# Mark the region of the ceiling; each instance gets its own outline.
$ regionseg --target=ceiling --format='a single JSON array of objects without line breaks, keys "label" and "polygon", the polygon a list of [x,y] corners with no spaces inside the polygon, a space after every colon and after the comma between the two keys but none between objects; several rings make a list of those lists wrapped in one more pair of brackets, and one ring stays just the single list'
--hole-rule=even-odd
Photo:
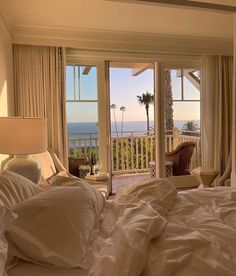
[{"label": "ceiling", "polygon": [[[86,0],[42,0],[38,1],[26,0],[0,0],[0,2],[4,2],[5,8],[7,8],[13,29],[20,27],[41,28],[53,28],[62,29],[64,28],[73,30],[78,29],[83,29],[132,32],[139,33],[174,35],[232,39],[233,37],[233,15],[229,13],[214,12],[207,10],[179,8],[167,6],[151,5],[131,3],[124,1]],[[230,0],[207,0],[205,2],[236,6],[236,1]]]},{"label": "ceiling", "polygon": [[216,4],[225,5],[232,6],[236,7],[236,0],[204,0],[206,1],[202,0],[190,0],[188,1],[202,2]]}]

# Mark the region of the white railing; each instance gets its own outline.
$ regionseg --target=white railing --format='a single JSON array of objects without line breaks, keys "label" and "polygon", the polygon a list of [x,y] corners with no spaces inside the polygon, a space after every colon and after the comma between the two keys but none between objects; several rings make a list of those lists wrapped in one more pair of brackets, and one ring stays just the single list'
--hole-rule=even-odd
[{"label": "white railing", "polygon": [[[123,133],[123,137],[118,137],[112,136],[111,140],[112,150],[112,163],[113,173],[117,174],[122,173],[140,172],[144,172],[149,171],[149,162],[154,160],[155,144],[153,135],[148,135],[143,131],[128,131]],[[169,152],[176,148],[180,143],[188,141],[194,141],[196,144],[196,146],[191,160],[190,169],[201,166],[200,137],[196,136],[185,135],[181,135],[178,129],[174,129],[173,134],[169,134],[165,135],[165,151]],[[90,133],[86,137],[69,139],[69,145],[70,153],[72,149],[77,150],[79,156],[88,157],[92,150],[98,157],[98,139],[95,135],[95,133]],[[87,133],[81,133],[84,135]]]},{"label": "white railing", "polygon": [[116,137],[112,137],[111,141],[112,147],[112,151],[113,173],[140,172],[148,171],[149,167],[149,162],[154,159],[154,136],[149,136],[138,136]]}]

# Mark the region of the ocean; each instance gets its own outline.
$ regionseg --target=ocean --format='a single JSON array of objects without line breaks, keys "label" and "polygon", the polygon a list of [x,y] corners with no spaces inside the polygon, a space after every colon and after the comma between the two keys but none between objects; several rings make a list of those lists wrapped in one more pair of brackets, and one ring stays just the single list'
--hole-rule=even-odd
[{"label": "ocean", "polygon": [[[72,122],[74,123],[69,123],[67,124],[68,130],[68,137],[69,139],[84,138],[97,138],[98,127],[98,123],[96,122],[75,122],[77,123]],[[124,121],[123,126],[123,136],[127,136],[132,134],[132,132],[136,132],[135,135],[142,135],[146,133],[146,121]],[[182,130],[184,123],[188,120],[175,120],[174,122],[174,126],[180,130]],[[116,129],[114,122],[112,122],[111,125],[111,132],[112,136],[117,136]],[[117,128],[118,136],[121,136],[121,122],[117,122]],[[154,121],[150,121],[150,128],[152,129],[154,125]],[[195,122],[197,122],[200,128],[200,120],[195,120]]]}]

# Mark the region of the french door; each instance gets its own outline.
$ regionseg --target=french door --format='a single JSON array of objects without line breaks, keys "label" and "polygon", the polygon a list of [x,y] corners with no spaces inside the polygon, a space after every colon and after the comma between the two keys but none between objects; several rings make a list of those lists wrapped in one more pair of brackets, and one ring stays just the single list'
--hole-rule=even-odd
[{"label": "french door", "polygon": [[[88,58],[82,55],[80,57],[80,52],[73,52],[73,56],[68,58],[68,65],[76,65],[80,66],[81,74],[82,78],[88,77],[90,73],[96,71],[96,81],[90,81],[90,84],[96,84],[97,94],[97,98],[89,100],[96,102],[97,107],[97,122],[98,156],[100,164],[102,164],[101,171],[109,173],[109,186],[110,194],[112,191],[112,176],[114,173],[114,159],[118,147],[114,149],[112,140],[112,136],[110,132],[111,128],[111,118],[113,115],[113,109],[111,109],[111,105],[116,104],[110,97],[110,62],[105,56],[100,58],[99,54],[92,58]],[[114,63],[115,62],[121,63],[126,62],[140,64],[137,66],[141,66],[145,64],[152,64],[153,76],[153,92],[154,96],[153,109],[154,113],[153,120],[153,146],[152,144],[153,158],[155,161],[155,166],[156,176],[161,177],[165,177],[165,153],[166,149],[165,138],[165,99],[164,95],[165,75],[165,68],[193,68],[198,66],[193,66],[191,63],[199,65],[198,59],[188,58],[183,62],[184,58],[182,57],[167,59],[163,61],[163,56],[158,62],[153,59],[149,59],[131,58],[130,54],[128,58],[117,57],[120,55],[114,55],[116,56],[109,59]],[[139,158],[142,152],[135,152],[139,146],[139,145],[135,148],[133,143],[141,144],[141,141],[137,143],[135,140],[130,139],[128,142],[133,144],[133,148],[128,144],[123,144],[124,148],[128,146],[128,151],[132,151],[135,158],[130,164],[131,168],[140,161],[142,162]],[[126,104],[124,100],[124,104],[118,106],[119,114],[122,122],[122,114],[124,120],[127,113],[119,109]],[[126,155],[123,159],[123,168],[128,168],[126,162]],[[119,139],[122,135],[120,129],[124,130],[124,123],[123,126],[119,125]],[[94,112],[94,108],[88,107],[86,111],[88,113]],[[137,90],[137,96],[147,91],[143,90]],[[143,109],[139,110],[145,114]],[[126,149],[123,148],[123,155]],[[143,159],[144,163],[148,159]],[[129,101],[128,96],[126,101]],[[83,100],[81,97],[79,100]],[[135,74],[135,69],[133,73]],[[90,93],[88,88],[88,93]],[[115,128],[115,133],[117,132]]]}]

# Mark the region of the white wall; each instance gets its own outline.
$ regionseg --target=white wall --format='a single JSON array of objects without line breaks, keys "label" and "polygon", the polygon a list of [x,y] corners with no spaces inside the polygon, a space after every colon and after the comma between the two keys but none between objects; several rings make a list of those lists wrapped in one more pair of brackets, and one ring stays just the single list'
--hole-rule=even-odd
[{"label": "white wall", "polygon": [[[13,90],[13,75],[12,54],[12,40],[10,35],[0,15],[0,117],[5,116],[7,116],[9,112],[10,111],[8,107],[10,97],[12,100]],[[1,161],[7,157],[3,155],[0,155],[0,167],[1,165]],[[0,130],[0,140],[1,138],[1,128]]]}]

